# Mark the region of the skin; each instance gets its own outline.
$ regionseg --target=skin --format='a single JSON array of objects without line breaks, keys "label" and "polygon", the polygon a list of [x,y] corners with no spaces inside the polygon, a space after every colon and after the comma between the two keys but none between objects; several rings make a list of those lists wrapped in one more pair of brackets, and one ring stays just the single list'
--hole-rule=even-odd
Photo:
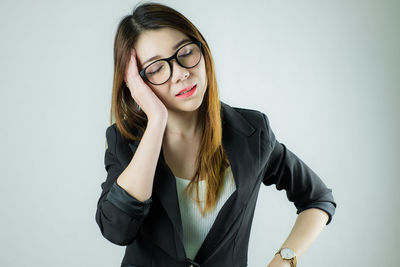
[{"label": "skin", "polygon": [[[198,109],[203,100],[207,84],[204,56],[196,67],[189,69],[184,68],[172,60],[173,72],[169,81],[162,85],[152,85],[141,78],[137,72],[151,63],[142,64],[149,58],[155,55],[161,55],[162,59],[170,56],[177,50],[171,49],[175,44],[187,36],[176,30],[168,28],[148,31],[141,34],[132,51],[131,60],[127,67],[125,75],[125,81],[133,97],[148,117],[148,130],[142,143],[147,146],[142,152],[138,149],[137,155],[144,154],[143,160],[138,159],[134,162],[148,162],[156,156],[159,151],[159,143],[155,144],[154,140],[162,139],[162,145],[167,163],[176,176],[186,179],[192,177],[194,166],[194,161],[197,155],[198,147],[201,135],[197,125]],[[327,213],[317,208],[311,208],[300,213],[289,235],[281,247],[291,247],[295,252],[298,260],[321,232],[329,218]],[[152,179],[145,179],[149,184],[143,184],[143,188],[136,186],[142,182],[132,181],[132,173],[139,173],[133,169],[124,176],[118,178],[118,183],[135,197],[142,199],[148,199],[151,194]],[[197,91],[190,99],[180,99],[175,96],[181,89],[197,83]],[[278,255],[274,255],[267,267],[290,267],[289,262]],[[144,155],[149,151],[154,151],[148,147],[155,145],[154,154]],[[155,161],[151,172],[148,176],[154,177]],[[138,196],[142,192],[147,192],[145,196]],[[139,163],[130,168],[143,165]],[[139,175],[140,178],[146,175]]]},{"label": "skin", "polygon": [[[325,226],[330,216],[324,211],[320,209],[315,208],[311,208],[303,211],[298,215],[295,223],[289,235],[281,247],[286,247],[291,248],[295,252],[298,264],[299,265],[300,258],[315,240],[321,232]],[[283,260],[280,255],[275,255],[267,267],[290,267],[290,264],[288,260]]]},{"label": "skin", "polygon": [[[172,67],[172,75],[169,81],[161,85],[153,85],[147,82],[146,83],[167,108],[168,112],[168,119],[165,134],[188,140],[196,137],[198,133],[197,123],[198,109],[202,102],[207,86],[207,81],[204,57],[202,56],[201,60],[196,67],[188,69],[182,67],[174,60],[171,61]],[[161,55],[162,58],[170,57],[176,51],[171,48],[179,41],[188,37],[179,31],[169,28],[160,29],[147,31],[141,34],[134,47],[136,51],[138,66],[140,70],[152,63],[155,59],[143,66],[143,62],[155,55]],[[179,91],[188,86],[193,84],[197,84],[197,91],[188,99],[182,99],[175,96]]]},{"label": "skin", "polygon": [[[128,67],[126,80],[131,91],[133,97],[145,112],[150,121],[166,121],[163,138],[162,145],[165,160],[175,176],[185,179],[192,179],[195,169],[195,163],[198,153],[201,137],[201,130],[198,124],[198,109],[202,103],[207,87],[207,79],[204,56],[202,56],[200,61],[195,67],[188,69],[181,66],[174,60],[171,61],[172,67],[172,74],[169,80],[165,83],[161,85],[154,85],[139,76],[138,72],[158,59],[146,62],[148,59],[156,55],[160,55],[160,58],[167,58],[174,54],[180,47],[184,46],[187,42],[181,45],[176,49],[173,48],[178,42],[189,37],[179,31],[169,28],[164,28],[155,30],[149,30],[142,33],[135,44],[131,63]],[[176,94],[183,89],[194,84],[198,85],[197,86],[195,93],[187,99],[177,98]]]}]

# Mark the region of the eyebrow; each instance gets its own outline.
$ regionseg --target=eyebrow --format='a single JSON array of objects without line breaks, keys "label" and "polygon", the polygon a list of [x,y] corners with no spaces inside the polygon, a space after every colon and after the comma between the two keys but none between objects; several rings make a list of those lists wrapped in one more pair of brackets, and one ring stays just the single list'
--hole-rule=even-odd
[{"label": "eyebrow", "polygon": [[[175,50],[184,43],[187,42],[192,41],[191,39],[185,38],[187,39],[183,39],[173,46],[173,50]],[[143,62],[142,65],[143,66],[147,63],[153,60],[161,58],[161,55],[156,55]]]}]

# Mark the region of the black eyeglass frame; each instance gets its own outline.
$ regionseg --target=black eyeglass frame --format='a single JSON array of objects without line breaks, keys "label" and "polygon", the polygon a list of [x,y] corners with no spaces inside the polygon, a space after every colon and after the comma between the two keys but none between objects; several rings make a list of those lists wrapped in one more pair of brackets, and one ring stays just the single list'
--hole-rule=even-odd
[{"label": "black eyeglass frame", "polygon": [[[145,68],[139,72],[140,76],[145,79],[150,83],[154,85],[161,85],[167,82],[168,82],[172,75],[173,70],[172,66],[170,62],[173,59],[175,59],[178,64],[183,67],[188,69],[193,68],[198,65],[201,60],[202,55],[203,53],[202,49],[202,45],[200,41],[198,40],[193,40],[193,41],[186,44],[177,50],[171,57],[167,58],[160,59],[155,61],[150,64]],[[165,82],[158,84],[156,84],[150,81],[147,77],[145,73],[147,68],[159,61],[167,61],[168,64],[170,68],[170,74],[168,78]],[[194,43],[199,46],[200,50],[200,58],[198,62],[193,66],[191,67],[187,67],[181,64],[178,59],[177,55],[180,50],[190,44],[191,44]]]}]

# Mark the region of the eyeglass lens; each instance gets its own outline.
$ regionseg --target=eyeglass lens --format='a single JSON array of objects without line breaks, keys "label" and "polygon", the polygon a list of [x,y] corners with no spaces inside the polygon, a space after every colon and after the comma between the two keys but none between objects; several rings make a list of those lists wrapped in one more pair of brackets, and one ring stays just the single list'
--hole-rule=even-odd
[{"label": "eyeglass lens", "polygon": [[[171,74],[171,68],[166,60],[161,60],[153,63],[147,67],[145,74],[148,80],[152,83],[157,84],[161,84],[167,81]],[[199,47],[196,43],[192,43],[182,47],[178,52],[177,57],[180,64],[187,68],[191,68],[198,64],[200,60],[201,56],[201,52]]]}]

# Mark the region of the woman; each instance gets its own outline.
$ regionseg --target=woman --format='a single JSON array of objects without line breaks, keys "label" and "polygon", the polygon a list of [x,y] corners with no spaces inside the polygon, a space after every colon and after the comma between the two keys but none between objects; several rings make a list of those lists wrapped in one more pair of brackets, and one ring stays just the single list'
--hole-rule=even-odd
[{"label": "woman", "polygon": [[212,56],[206,41],[194,25],[176,10],[161,4],[147,3],[136,7],[132,15],[124,17],[118,26],[114,49],[114,75],[111,124],[106,130],[107,146],[105,154],[106,181],[102,185],[102,193],[98,202],[96,220],[104,237],[115,244],[127,246],[121,266],[212,266],[247,266],[247,252],[252,220],[261,182],[267,185],[275,184],[278,190],[285,189],[289,200],[295,203],[299,216],[288,238],[276,252],[268,266],[272,267],[295,266],[297,261],[317,236],[325,225],[330,223],[336,207],[331,191],[313,171],[284,145],[276,140],[266,115],[259,111],[229,106],[219,100]]}]

